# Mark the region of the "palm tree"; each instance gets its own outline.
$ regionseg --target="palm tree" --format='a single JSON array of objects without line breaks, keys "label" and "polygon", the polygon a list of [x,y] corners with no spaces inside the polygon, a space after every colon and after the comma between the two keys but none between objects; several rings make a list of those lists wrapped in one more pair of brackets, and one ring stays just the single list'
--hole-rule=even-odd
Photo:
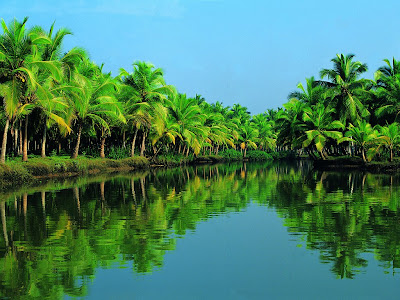
[{"label": "palm tree", "polygon": [[[344,138],[340,139],[339,142],[348,141],[354,142],[361,149],[361,153],[363,161],[367,162],[366,152],[371,148],[376,145],[379,141],[379,135],[378,131],[371,126],[366,120],[362,120],[357,123],[357,126],[350,124]],[[368,153],[372,155],[377,151],[373,151]],[[370,155],[369,159],[372,158]]]},{"label": "palm tree", "polygon": [[326,158],[324,154],[324,148],[327,140],[332,139],[337,141],[343,136],[341,132],[334,129],[344,129],[344,125],[338,120],[332,121],[332,115],[336,111],[332,108],[326,107],[321,103],[313,107],[308,107],[304,109],[303,119],[308,129],[306,132],[307,139],[303,142],[303,147],[307,147],[313,142],[321,156],[321,158],[325,160]]},{"label": "palm tree", "polygon": [[0,81],[1,83],[0,94],[3,98],[6,120],[3,137],[1,156],[0,160],[3,164],[5,161],[7,138],[8,130],[10,122],[14,120],[20,111],[21,104],[20,100],[23,96],[26,90],[26,75],[21,69],[26,66],[32,53],[32,40],[24,27],[28,19],[27,17],[20,23],[15,19],[7,26],[3,19],[1,23],[3,30],[3,35],[0,36]]},{"label": "palm tree", "polygon": [[255,149],[257,148],[257,146],[256,142],[258,138],[259,134],[259,132],[254,124],[254,123],[248,121],[244,124],[242,125],[241,130],[240,141],[241,139],[241,144],[240,146],[243,151],[244,149],[243,157],[246,157],[248,147]]},{"label": "palm tree", "polygon": [[394,76],[400,74],[400,61],[397,61],[393,56],[392,61],[392,63],[387,59],[382,60],[387,64],[387,66],[383,66],[378,69],[378,72],[380,72],[384,75],[382,76],[389,77]]},{"label": "palm tree", "polygon": [[127,97],[124,102],[126,103],[126,112],[135,129],[135,134],[132,143],[132,156],[134,155],[134,151],[137,132],[140,128],[143,132],[142,137],[142,145],[140,155],[143,156],[145,149],[145,140],[151,127],[150,119],[155,119],[162,120],[165,113],[165,109],[163,109],[163,102],[166,100],[167,96],[175,93],[174,87],[165,83],[163,76],[163,71],[159,68],[155,69],[153,64],[140,61],[133,62],[134,72],[129,74],[125,69],[120,69],[120,76],[122,79],[123,84],[127,86],[125,94]]},{"label": "palm tree", "polygon": [[276,135],[274,130],[275,124],[275,122],[271,120],[268,120],[267,113],[262,113],[264,114],[258,114],[254,116],[253,115],[252,121],[256,126],[259,132],[259,136],[258,141],[259,147],[263,149],[268,149],[272,150],[275,148],[276,144]]},{"label": "palm tree", "polygon": [[[31,36],[44,39],[46,43],[38,45],[38,51],[43,64],[51,65],[55,61],[60,62],[60,67],[66,80],[70,80],[77,67],[86,54],[83,49],[75,48],[61,56],[61,48],[65,36],[72,34],[67,28],[60,28],[54,35],[54,22],[48,32],[38,26],[34,27],[31,32]],[[40,109],[44,125],[41,152],[42,157],[46,156],[45,147],[46,149],[46,133],[48,128],[54,123],[61,127],[69,133],[70,129],[65,120],[65,109],[67,105],[59,95],[62,92],[59,88],[57,82],[51,74],[46,68],[39,68],[37,71],[37,79],[47,92],[43,98],[38,98],[35,103],[35,107]]]},{"label": "palm tree", "polygon": [[319,84],[327,87],[330,92],[332,106],[336,108],[336,111],[339,115],[342,123],[349,121],[353,123],[360,119],[369,115],[369,113],[363,103],[364,98],[368,97],[367,87],[371,84],[371,81],[364,79],[359,79],[360,75],[368,70],[367,65],[357,61],[353,61],[354,55],[352,54],[345,55],[341,54],[337,54],[336,57],[331,60],[333,63],[333,69],[325,69],[321,70],[320,75],[322,79],[326,78],[330,81],[319,81]]},{"label": "palm tree", "polygon": [[305,106],[307,105],[293,97],[289,102],[283,105],[286,110],[279,110],[276,117],[276,126],[278,133],[277,139],[279,143],[283,146],[297,147],[297,146],[301,145],[304,139],[304,123],[302,118]]},{"label": "palm tree", "polygon": [[77,128],[77,141],[73,152],[70,158],[77,158],[80,144],[81,136],[84,125],[89,123],[90,127],[98,126],[106,131],[109,130],[109,125],[108,118],[115,119],[121,119],[121,113],[120,108],[114,95],[116,88],[116,84],[109,78],[104,78],[99,67],[85,59],[79,67],[79,73],[75,73],[73,80],[69,85],[64,87],[66,96],[70,109],[70,118],[75,124]]},{"label": "palm tree", "polygon": [[396,121],[398,116],[400,112],[400,104],[398,100],[400,97],[400,74],[395,74],[392,76],[385,76],[383,72],[378,71],[375,75],[376,82],[378,87],[375,94],[379,101],[379,106],[376,108],[375,113],[378,118],[385,117],[386,121],[391,122]]},{"label": "palm tree", "polygon": [[323,86],[319,85],[318,84],[318,80],[317,82],[313,76],[309,78],[306,78],[306,87],[305,89],[302,83],[297,84],[297,88],[301,90],[300,91],[296,91],[289,94],[288,98],[289,100],[293,98],[295,98],[311,106],[321,102],[321,101],[325,100],[325,96],[326,90]]},{"label": "palm tree", "polygon": [[379,131],[380,135],[380,140],[382,143],[384,145],[389,149],[390,153],[390,157],[389,161],[392,162],[393,160],[393,152],[395,148],[397,148],[400,144],[400,129],[399,124],[395,122],[387,126],[378,126]]},{"label": "palm tree", "polygon": [[205,116],[201,111],[200,107],[196,104],[197,100],[193,98],[187,98],[185,94],[178,94],[168,101],[169,112],[175,119],[179,126],[179,133],[181,137],[182,135],[184,145],[183,154],[186,150],[186,156],[189,152],[189,148],[191,148],[195,154],[199,153],[201,149],[202,143],[208,135],[208,129],[204,126]]}]

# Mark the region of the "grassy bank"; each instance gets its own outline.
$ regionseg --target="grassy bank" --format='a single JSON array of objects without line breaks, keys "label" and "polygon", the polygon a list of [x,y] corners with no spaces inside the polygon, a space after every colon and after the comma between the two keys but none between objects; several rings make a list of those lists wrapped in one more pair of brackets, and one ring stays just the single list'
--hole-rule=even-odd
[{"label": "grassy bank", "polygon": [[148,159],[141,157],[128,158],[119,160],[95,158],[79,157],[76,159],[71,159],[67,156],[61,157],[46,157],[48,158],[34,157],[30,158],[28,162],[23,162],[19,160],[9,161],[5,164],[0,164],[0,185],[16,184],[20,184],[32,181],[38,178],[43,177],[63,176],[67,177],[69,176],[84,175],[121,169],[140,169],[147,168],[150,164]]},{"label": "grassy bank", "polygon": [[54,177],[67,177],[117,171],[126,171],[138,169],[147,169],[153,167],[162,167],[195,164],[210,164],[234,161],[265,161],[278,159],[271,154],[260,151],[249,151],[245,159],[240,151],[232,150],[226,152],[222,151],[217,155],[201,155],[196,157],[192,156],[176,155],[161,155],[154,159],[150,159],[143,157],[123,158],[119,159],[101,158],[97,158],[81,156],[73,160],[68,156],[55,156],[43,158],[35,156],[31,156],[27,162],[23,162],[19,159],[11,160],[7,161],[6,164],[0,164],[0,188],[11,185],[19,185],[36,181],[40,179]]}]

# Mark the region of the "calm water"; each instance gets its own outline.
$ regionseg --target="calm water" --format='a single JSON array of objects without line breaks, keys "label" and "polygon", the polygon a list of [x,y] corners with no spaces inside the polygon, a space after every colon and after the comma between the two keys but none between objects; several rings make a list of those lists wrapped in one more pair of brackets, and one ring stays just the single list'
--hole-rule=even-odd
[{"label": "calm water", "polygon": [[396,176],[338,172],[313,172],[308,162],[301,162],[294,164],[247,164],[211,166],[165,170],[106,178],[81,178],[70,181],[51,182],[34,189],[1,195],[0,274],[0,298],[27,299],[38,297],[46,299],[80,298],[97,299],[272,299],[299,298],[311,299],[366,298],[398,298],[400,290],[400,177]]}]

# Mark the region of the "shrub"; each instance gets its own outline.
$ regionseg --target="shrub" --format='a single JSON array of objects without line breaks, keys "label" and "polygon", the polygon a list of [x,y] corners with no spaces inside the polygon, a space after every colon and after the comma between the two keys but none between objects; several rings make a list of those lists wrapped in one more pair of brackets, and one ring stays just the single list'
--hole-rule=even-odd
[{"label": "shrub", "polygon": [[242,160],[243,158],[243,156],[241,152],[237,150],[233,149],[225,149],[227,150],[219,151],[218,155],[222,157],[227,160]]},{"label": "shrub", "polygon": [[122,159],[130,157],[130,149],[121,147],[113,146],[111,146],[108,153],[107,157],[111,159]]},{"label": "shrub", "polygon": [[249,152],[248,150],[246,157],[250,160],[258,161],[273,160],[273,159],[272,155],[266,152],[258,150],[250,150]]}]

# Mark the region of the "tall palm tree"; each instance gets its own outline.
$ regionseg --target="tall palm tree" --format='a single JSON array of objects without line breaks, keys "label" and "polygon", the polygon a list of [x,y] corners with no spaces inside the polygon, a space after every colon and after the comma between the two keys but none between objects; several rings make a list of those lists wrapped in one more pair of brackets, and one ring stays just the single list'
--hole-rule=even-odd
[{"label": "tall palm tree", "polygon": [[166,85],[165,81],[163,77],[163,71],[159,68],[155,69],[153,64],[140,61],[133,62],[134,73],[128,73],[125,69],[120,69],[120,76],[122,79],[123,84],[127,86],[125,94],[128,98],[124,101],[126,104],[126,113],[131,117],[127,118],[133,123],[133,127],[135,127],[135,134],[132,143],[132,157],[134,152],[137,131],[142,129],[142,143],[140,155],[143,156],[145,149],[145,140],[151,127],[150,119],[155,119],[162,120],[165,113],[165,109],[163,109],[163,102],[166,100],[167,96],[175,93],[174,87],[170,85]]},{"label": "tall palm tree", "polygon": [[116,100],[114,93],[116,89],[116,84],[109,78],[104,78],[100,68],[86,59],[79,67],[79,73],[75,73],[72,81],[69,85],[64,87],[65,91],[65,95],[69,104],[70,110],[70,120],[76,125],[77,131],[77,140],[71,158],[77,158],[78,154],[83,127],[87,124],[92,127],[98,126],[108,131],[109,125],[108,118],[115,119],[121,118],[121,113],[119,105]]},{"label": "tall palm tree", "polygon": [[371,81],[359,78],[360,75],[368,70],[367,65],[357,61],[353,61],[354,55],[352,54],[345,55],[341,54],[337,54],[335,58],[332,59],[333,65],[333,69],[322,69],[320,75],[322,79],[326,78],[330,81],[319,81],[319,84],[325,86],[330,90],[331,106],[335,107],[337,113],[338,113],[342,123],[349,121],[353,123],[369,115],[369,113],[363,102],[368,95],[367,86],[371,85]]},{"label": "tall palm tree", "polygon": [[[60,63],[60,67],[66,80],[70,80],[77,67],[86,54],[81,48],[74,48],[68,52],[62,55],[62,44],[65,37],[72,34],[67,28],[61,28],[54,34],[54,22],[47,33],[41,26],[36,26],[31,30],[31,35],[37,38],[41,38],[47,41],[46,43],[37,45],[40,58],[44,65],[56,61]],[[39,68],[37,71],[37,79],[47,92],[44,98],[38,98],[35,104],[36,108],[40,109],[44,125],[41,149],[41,156],[46,157],[46,134],[47,130],[52,124],[56,124],[69,132],[71,130],[64,120],[66,104],[63,100],[63,97],[59,97],[60,91],[57,82],[51,74],[46,68]]]},{"label": "tall palm tree", "polygon": [[189,153],[189,148],[191,148],[195,154],[199,153],[201,149],[202,143],[208,136],[208,132],[207,128],[203,125],[205,120],[205,116],[202,112],[200,108],[197,104],[197,100],[193,98],[189,98],[184,94],[178,94],[168,101],[169,112],[175,119],[179,126],[179,134],[184,139],[180,142],[184,143],[184,148],[183,152]]}]

